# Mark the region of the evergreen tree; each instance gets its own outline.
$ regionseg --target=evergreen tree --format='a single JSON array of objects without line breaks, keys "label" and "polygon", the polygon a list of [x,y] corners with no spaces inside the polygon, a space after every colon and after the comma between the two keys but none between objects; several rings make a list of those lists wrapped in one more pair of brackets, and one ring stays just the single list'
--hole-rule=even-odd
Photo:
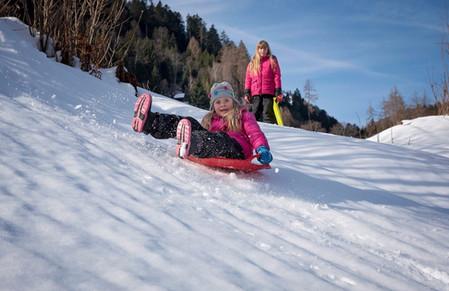
[{"label": "evergreen tree", "polygon": [[134,20],[137,24],[138,20],[139,22],[140,16],[146,9],[145,2],[141,0],[133,0],[129,2],[127,6],[129,13],[130,18],[131,16],[131,20]]},{"label": "evergreen tree", "polygon": [[206,47],[206,39],[207,31],[206,26],[202,18],[196,14],[192,16],[188,15],[187,18],[187,37],[189,40],[193,37],[197,40],[201,49],[204,50]]},{"label": "evergreen tree", "polygon": [[301,96],[300,90],[298,89],[294,89],[296,90],[292,93],[290,92],[286,94],[290,96],[291,96],[292,100],[291,104],[286,105],[285,103],[280,105],[285,106],[287,106],[289,109],[294,119],[299,122],[303,122],[307,120],[308,114],[307,107],[305,106],[305,102],[303,98]]},{"label": "evergreen tree", "polygon": [[230,39],[226,33],[227,32],[223,31],[220,34],[220,40],[222,44],[222,46],[232,45],[234,44]]},{"label": "evergreen tree", "polygon": [[209,108],[209,100],[206,93],[205,94],[206,90],[201,83],[202,82],[196,82],[192,90],[189,95],[189,103],[200,108],[207,109]]},{"label": "evergreen tree", "polygon": [[212,25],[207,33],[206,42],[206,48],[209,54],[216,56],[222,47],[219,36],[216,29],[215,29],[214,25]]}]

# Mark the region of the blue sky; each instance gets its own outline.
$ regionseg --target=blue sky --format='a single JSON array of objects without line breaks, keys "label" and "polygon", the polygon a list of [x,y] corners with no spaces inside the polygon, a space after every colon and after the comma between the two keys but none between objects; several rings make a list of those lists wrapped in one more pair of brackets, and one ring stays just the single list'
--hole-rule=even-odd
[{"label": "blue sky", "polygon": [[448,21],[449,0],[400,0],[358,1],[354,0],[328,1],[323,0],[307,1],[231,0],[227,1],[203,0],[167,0],[162,2],[174,10],[180,12],[183,16],[197,14],[205,21],[208,27],[213,23],[218,31],[224,30],[234,42],[243,41],[252,56],[257,42],[262,39],[267,40],[281,65],[283,86],[284,90],[302,89],[306,80],[311,80],[320,98],[315,103],[340,121],[365,125],[368,105],[372,105],[376,109],[380,109],[382,100],[388,97],[390,91],[395,85],[407,101],[413,95],[427,94],[429,100],[433,101],[430,85],[430,81],[440,79],[442,70],[442,62],[441,43],[445,34],[445,26]]}]

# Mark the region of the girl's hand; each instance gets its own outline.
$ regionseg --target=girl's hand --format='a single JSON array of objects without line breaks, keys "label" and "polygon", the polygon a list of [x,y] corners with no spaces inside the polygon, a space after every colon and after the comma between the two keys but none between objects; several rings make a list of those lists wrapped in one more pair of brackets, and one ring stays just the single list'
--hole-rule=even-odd
[{"label": "girl's hand", "polygon": [[245,91],[243,99],[245,100],[246,104],[250,104],[251,98],[251,94],[249,89],[245,89]]},{"label": "girl's hand", "polygon": [[250,97],[247,95],[246,94],[243,98],[243,99],[245,103],[245,104],[249,104],[250,102]]},{"label": "girl's hand", "polygon": [[284,95],[280,94],[276,96],[276,101],[277,103],[281,103],[283,100],[283,96]]},{"label": "girl's hand", "polygon": [[283,100],[283,96],[282,89],[280,88],[276,88],[275,90],[275,94],[277,103],[281,103]]},{"label": "girl's hand", "polygon": [[263,164],[269,164],[272,160],[273,158],[271,153],[268,148],[264,146],[261,146],[256,149],[256,153],[259,154],[258,161]]}]

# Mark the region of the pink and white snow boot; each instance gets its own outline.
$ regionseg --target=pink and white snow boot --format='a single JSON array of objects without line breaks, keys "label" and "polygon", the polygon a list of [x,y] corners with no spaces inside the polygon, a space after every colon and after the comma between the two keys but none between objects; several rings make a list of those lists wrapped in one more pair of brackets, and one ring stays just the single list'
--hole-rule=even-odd
[{"label": "pink and white snow boot", "polygon": [[176,134],[177,138],[176,155],[181,158],[186,158],[189,154],[190,145],[191,137],[191,122],[187,119],[181,119],[178,124],[177,128],[177,132]]},{"label": "pink and white snow boot", "polygon": [[148,117],[149,113],[151,109],[152,100],[152,96],[148,93],[142,93],[138,98],[135,104],[134,109],[134,115],[131,124],[134,131],[138,132],[142,132],[144,128],[145,123]]}]

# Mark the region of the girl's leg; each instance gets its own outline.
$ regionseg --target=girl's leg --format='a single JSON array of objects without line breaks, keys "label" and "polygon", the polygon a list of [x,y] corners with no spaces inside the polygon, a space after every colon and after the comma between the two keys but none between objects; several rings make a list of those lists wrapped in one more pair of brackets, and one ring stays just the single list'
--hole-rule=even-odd
[{"label": "girl's leg", "polygon": [[252,96],[250,110],[255,116],[257,121],[262,121],[262,112],[263,110],[262,97],[257,95],[256,96]]},{"label": "girl's leg", "polygon": [[177,115],[172,114],[154,113],[150,113],[145,124],[143,132],[146,134],[149,134],[158,139],[176,138],[176,133],[177,125],[181,119],[186,118],[190,120],[192,128],[192,131],[197,130],[205,130],[197,120],[191,117],[184,117]]},{"label": "girl's leg", "polygon": [[272,123],[276,123],[276,120],[274,115],[273,106],[273,96],[271,95],[263,95],[263,122]]},{"label": "girl's leg", "polygon": [[189,154],[200,158],[215,157],[222,157],[236,159],[244,159],[243,149],[239,143],[224,132],[210,132],[206,130],[195,130],[192,128],[190,148]]}]

